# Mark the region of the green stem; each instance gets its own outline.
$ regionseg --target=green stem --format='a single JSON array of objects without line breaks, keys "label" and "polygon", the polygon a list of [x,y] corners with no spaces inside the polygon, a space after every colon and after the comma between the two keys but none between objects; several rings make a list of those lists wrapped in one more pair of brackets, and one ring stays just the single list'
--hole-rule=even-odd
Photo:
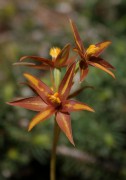
[{"label": "green stem", "polygon": [[[55,172],[56,170],[56,149],[59,137],[60,131],[60,129],[56,121],[56,119],[55,117],[54,130],[53,144],[52,149],[51,159],[50,168],[50,180],[56,180]],[[55,89],[57,93],[60,82],[61,77],[61,73],[60,69],[54,69],[54,77]]]},{"label": "green stem", "polygon": [[51,159],[50,168],[50,180],[56,180],[55,174],[56,168],[55,169],[56,165],[56,147],[57,145],[60,132],[60,129],[55,119],[54,130],[53,144],[52,151]]}]

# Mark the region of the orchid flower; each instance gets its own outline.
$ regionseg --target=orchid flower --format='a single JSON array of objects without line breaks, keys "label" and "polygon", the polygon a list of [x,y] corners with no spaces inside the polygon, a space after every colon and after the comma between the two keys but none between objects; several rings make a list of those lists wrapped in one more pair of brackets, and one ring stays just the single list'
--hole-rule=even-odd
[{"label": "orchid flower", "polygon": [[[44,57],[34,56],[24,56],[19,60],[22,61],[18,63],[14,63],[14,65],[23,65],[34,68],[38,69],[49,70],[51,68],[58,68],[65,67],[71,64],[75,61],[75,57],[73,57],[69,58],[70,44],[68,44],[61,50],[60,48],[56,47],[51,48],[50,50],[50,54],[52,58],[52,60],[43,58]],[[22,62],[23,61],[27,59],[31,59],[36,61],[40,63],[39,65],[35,64],[36,63]]]},{"label": "orchid flower", "polygon": [[69,68],[67,71],[60,84],[57,92],[55,92],[49,87],[44,83],[34,76],[31,75],[27,73],[23,74],[28,81],[29,88],[30,86],[34,91],[38,95],[34,97],[25,98],[18,100],[10,102],[7,103],[14,106],[19,106],[28,109],[39,112],[31,121],[29,125],[28,130],[29,131],[35,126],[39,123],[42,122],[48,118],[55,114],[55,117],[56,121],[61,129],[65,134],[71,143],[74,145],[73,137],[72,134],[71,123],[70,112],[82,110],[85,110],[93,112],[95,111],[92,108],[85,104],[75,100],[70,100],[69,97],[69,93],[73,84],[73,80],[75,69],[75,63],[73,63]]},{"label": "orchid flower", "polygon": [[96,44],[90,45],[86,50],[84,47],[81,39],[78,32],[77,28],[75,24],[71,19],[70,22],[74,37],[76,46],[74,49],[74,51],[76,51],[80,57],[79,68],[80,66],[80,81],[83,81],[84,79],[88,73],[89,69],[88,70],[88,65],[90,65],[98,68],[108,73],[109,74],[114,78],[115,78],[115,75],[108,69],[116,69],[113,66],[106,61],[100,57],[99,56],[104,50],[104,49],[108,47],[111,43],[110,41],[106,41]]}]

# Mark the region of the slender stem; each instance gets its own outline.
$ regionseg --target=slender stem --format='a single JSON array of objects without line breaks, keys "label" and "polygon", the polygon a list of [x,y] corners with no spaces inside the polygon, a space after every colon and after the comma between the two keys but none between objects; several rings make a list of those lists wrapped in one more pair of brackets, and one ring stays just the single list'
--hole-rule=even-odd
[{"label": "slender stem", "polygon": [[[53,144],[52,149],[51,159],[50,166],[50,180],[56,180],[55,172],[56,170],[56,149],[59,137],[60,131],[60,129],[56,121],[56,119],[55,117],[54,130]],[[58,90],[58,88],[60,83],[61,75],[61,71],[58,69],[54,69],[54,81],[56,93]]]},{"label": "slender stem", "polygon": [[56,147],[57,145],[60,132],[60,129],[55,119],[54,130],[53,144],[52,151],[51,159],[50,168],[50,180],[56,180],[55,173],[56,169],[55,171],[56,167],[55,169],[56,165]]}]

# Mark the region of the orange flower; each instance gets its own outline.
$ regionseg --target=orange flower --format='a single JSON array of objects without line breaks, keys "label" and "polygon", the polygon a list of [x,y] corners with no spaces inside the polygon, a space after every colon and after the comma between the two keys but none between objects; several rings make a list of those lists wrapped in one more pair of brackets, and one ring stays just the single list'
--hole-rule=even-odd
[{"label": "orange flower", "polygon": [[69,58],[70,44],[67,44],[61,51],[61,49],[57,47],[55,49],[55,47],[50,49],[50,55],[52,56],[52,60],[43,58],[44,57],[32,56],[24,56],[19,60],[22,61],[23,61],[27,59],[31,59],[39,62],[40,64],[36,65],[38,64],[30,63],[26,62],[14,63],[14,65],[23,65],[34,68],[39,69],[47,70],[51,68],[59,68],[67,66],[71,64],[75,61],[75,57]]},{"label": "orange flower", "polygon": [[85,78],[88,73],[89,69],[88,70],[88,65],[90,65],[98,68],[101,69],[109,74],[114,78],[115,78],[115,75],[108,69],[114,69],[114,67],[106,61],[98,56],[104,51],[105,47],[106,48],[112,43],[109,41],[102,42],[94,45],[90,45],[87,50],[84,47],[82,41],[80,37],[76,26],[72,20],[70,20],[70,22],[74,36],[75,42],[76,43],[76,47],[74,49],[79,55],[81,59],[79,63],[80,71],[80,81],[81,81]]},{"label": "orange flower", "polygon": [[73,79],[75,68],[75,63],[73,63],[67,71],[65,75],[60,84],[57,92],[55,92],[49,87],[37,78],[27,73],[24,74],[25,78],[28,80],[28,84],[31,89],[33,89],[37,96],[33,97],[25,98],[18,100],[10,102],[7,103],[14,106],[18,106],[35,111],[39,111],[39,112],[31,121],[28,128],[29,131],[35,126],[39,123],[42,122],[54,114],[55,114],[56,120],[58,124],[61,129],[65,134],[71,143],[74,145],[71,126],[70,112],[82,110],[85,110],[95,112],[92,108],[85,104],[78,101],[73,100],[69,100],[68,98],[70,90],[73,84]]}]

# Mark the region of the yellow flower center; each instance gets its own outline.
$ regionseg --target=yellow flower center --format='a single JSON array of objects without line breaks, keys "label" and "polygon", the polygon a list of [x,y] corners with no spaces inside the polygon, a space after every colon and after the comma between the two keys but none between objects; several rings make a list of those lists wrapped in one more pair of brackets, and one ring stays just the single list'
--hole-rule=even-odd
[{"label": "yellow flower center", "polygon": [[61,49],[57,47],[54,47],[50,49],[50,53],[49,54],[53,57],[51,58],[56,58],[61,51]]},{"label": "yellow flower center", "polygon": [[51,102],[59,104],[61,103],[61,101],[59,97],[59,95],[56,91],[56,93],[52,95],[48,95],[48,96],[51,101]]},{"label": "yellow flower center", "polygon": [[88,49],[86,51],[86,55],[89,56],[90,56],[98,52],[99,49],[100,48],[94,45],[90,45]]}]

